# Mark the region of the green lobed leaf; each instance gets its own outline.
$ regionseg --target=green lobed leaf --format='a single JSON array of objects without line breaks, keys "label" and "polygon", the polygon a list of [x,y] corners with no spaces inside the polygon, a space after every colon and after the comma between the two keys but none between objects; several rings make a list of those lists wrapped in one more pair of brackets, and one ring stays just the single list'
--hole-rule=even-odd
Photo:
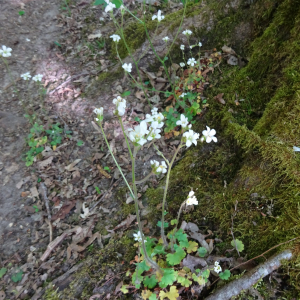
[{"label": "green lobed leaf", "polygon": [[192,281],[191,281],[187,278],[179,276],[178,276],[177,280],[181,285],[185,287],[189,287],[192,283]]},{"label": "green lobed leaf", "polygon": [[174,265],[179,264],[186,255],[185,251],[179,246],[178,245],[174,245],[175,251],[176,249],[175,253],[171,253],[167,254],[167,261],[170,265]]},{"label": "green lobed leaf", "polygon": [[170,224],[171,222],[171,225],[176,225],[177,223],[177,219],[172,219],[174,220],[171,220]]},{"label": "green lobed leaf", "polygon": [[228,270],[224,270],[226,271],[220,273],[219,276],[222,280],[228,280],[231,274],[230,270],[226,269]]},{"label": "green lobed leaf", "polygon": [[132,277],[132,283],[138,290],[141,286],[141,282],[143,281],[143,276],[141,276],[142,272],[144,272],[140,269],[142,268],[137,268],[133,274]]},{"label": "green lobed leaf", "polygon": [[150,297],[149,296],[149,300],[156,300],[157,298],[155,293],[152,293]]},{"label": "green lobed leaf", "polygon": [[128,292],[128,288],[127,290],[128,286],[129,285],[123,285],[120,290],[123,294],[129,293]]},{"label": "green lobed leaf", "polygon": [[[164,228],[166,228],[170,225],[169,224],[168,222],[164,222]],[[158,221],[157,224],[158,227],[161,227],[162,224],[161,221]]]},{"label": "green lobed leaf", "polygon": [[171,269],[162,269],[164,273],[159,284],[160,287],[163,288],[167,287],[168,285],[172,285],[176,280],[177,276],[177,272],[175,270]]},{"label": "green lobed leaf", "polygon": [[17,282],[22,280],[23,271],[22,270],[18,270],[20,271],[16,273],[14,274],[13,274],[11,278],[13,282]]},{"label": "green lobed leaf", "polygon": [[150,277],[148,276],[144,277],[143,284],[150,289],[154,288],[158,282],[155,275],[153,275]]},{"label": "green lobed leaf", "polygon": [[166,254],[166,252],[164,250],[164,245],[158,245],[153,249],[152,253],[152,257],[153,256],[157,254]]},{"label": "green lobed leaf", "polygon": [[243,242],[237,239],[236,238],[234,242],[234,239],[232,242],[231,240],[231,244],[234,248],[235,246],[239,252],[242,252],[244,250],[244,246]]},{"label": "green lobed leaf", "polygon": [[145,260],[141,262],[136,264],[137,266],[137,268],[139,271],[142,270],[142,272],[150,270],[150,266],[147,265]]}]

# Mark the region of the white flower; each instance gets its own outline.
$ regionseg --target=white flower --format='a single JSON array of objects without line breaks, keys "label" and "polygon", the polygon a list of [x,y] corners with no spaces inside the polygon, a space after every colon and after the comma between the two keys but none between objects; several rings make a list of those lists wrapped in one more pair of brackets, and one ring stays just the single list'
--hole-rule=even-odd
[{"label": "white flower", "polygon": [[198,202],[195,196],[190,197],[190,195],[186,201],[186,205],[189,205],[187,206],[192,205],[198,205]]},{"label": "white flower", "polygon": [[116,8],[115,4],[114,4],[110,2],[108,2],[107,6],[105,8],[105,12],[107,12],[111,11],[115,8]]},{"label": "white flower", "polygon": [[187,64],[193,67],[196,63],[196,60],[193,58],[189,58],[189,61],[188,59]]},{"label": "white flower", "polygon": [[190,48],[191,49],[195,46],[193,45],[191,45]]},{"label": "white flower", "polygon": [[154,115],[158,114],[158,108],[154,107],[151,111],[152,115]]},{"label": "white flower", "polygon": [[182,93],[179,97],[183,98],[183,97],[187,95],[187,93]]},{"label": "white flower", "polygon": [[3,45],[1,50],[0,48],[0,56],[6,57],[10,57],[11,55],[11,53],[12,49],[4,45]]},{"label": "white flower", "polygon": [[126,106],[126,100],[121,98],[119,95],[117,98],[113,99],[113,104],[117,105],[116,106],[116,110],[114,110],[114,114],[115,114],[119,116],[123,116],[125,114]]},{"label": "white flower", "polygon": [[41,82],[41,81],[43,77],[43,75],[39,74],[38,74],[33,77],[32,78],[33,81],[37,82]]},{"label": "white flower", "polygon": [[293,151],[298,152],[300,151],[300,148],[295,146],[293,146]]},{"label": "white flower", "polygon": [[218,273],[222,272],[222,270],[221,266],[220,266],[218,261],[216,261],[214,265],[214,270],[217,274]]},{"label": "white flower", "polygon": [[167,172],[167,166],[165,162],[166,161],[162,161],[158,168],[157,167],[157,172],[160,173],[160,172],[165,173]]},{"label": "white flower", "polygon": [[202,133],[207,143],[210,143],[212,141],[217,142],[217,138],[214,136],[216,133],[217,132],[213,129],[211,129],[207,126],[206,125],[207,130],[202,131]]},{"label": "white flower", "polygon": [[110,38],[112,38],[114,42],[120,42],[118,41],[122,38],[118,35],[114,34],[115,35],[111,35]]},{"label": "white flower", "polygon": [[199,139],[199,134],[194,132],[194,131],[190,129],[190,130],[184,133],[183,136],[184,137],[186,138],[186,146],[189,147],[194,143],[196,146],[197,144],[197,139]]},{"label": "white flower", "polygon": [[159,22],[163,20],[164,18],[163,14],[162,16],[161,14],[161,10],[158,10],[158,11],[157,15],[153,15],[152,17],[152,21],[153,20],[157,19],[158,21]]},{"label": "white flower", "polygon": [[151,160],[150,162],[152,168],[153,166],[155,169],[159,166],[159,162],[155,160]]},{"label": "white flower", "polygon": [[181,62],[179,65],[183,68],[185,65],[185,63]]},{"label": "white flower", "polygon": [[152,115],[148,114],[146,114],[145,122],[151,123],[151,127],[155,129],[161,128],[165,125],[164,124],[162,121],[164,120],[164,116],[160,113],[157,113],[157,108]]},{"label": "white flower", "polygon": [[[139,231],[135,234],[133,234],[134,238],[135,241],[142,242],[142,236],[140,231]],[[144,240],[144,244],[146,241],[147,240]]]},{"label": "white flower", "polygon": [[149,132],[149,130],[147,130],[147,125],[146,121],[142,121],[139,125],[135,126],[134,130],[130,129],[128,130],[128,134],[129,138],[132,142],[140,145],[144,145],[147,141],[145,138],[145,134],[146,136]]},{"label": "white flower", "polygon": [[29,80],[31,77],[30,72],[28,72],[21,75],[21,77],[25,80]]},{"label": "white flower", "polygon": [[200,41],[198,44],[199,47],[202,47],[202,43]]},{"label": "white flower", "polygon": [[93,112],[98,115],[103,115],[103,107],[98,108],[100,109],[96,108],[95,108]]},{"label": "white flower", "polygon": [[168,42],[169,38],[168,36],[167,36],[162,39],[162,40],[166,42]]},{"label": "white flower", "polygon": [[150,141],[154,139],[158,139],[162,137],[161,136],[159,133],[162,131],[159,129],[150,128],[152,129],[147,139]]},{"label": "white flower", "polygon": [[181,50],[184,50],[185,48],[184,44],[183,46],[182,44],[180,47]]},{"label": "white flower", "polygon": [[89,208],[86,208],[85,205],[85,201],[82,206],[83,214],[80,214],[81,218],[86,218],[89,214]]},{"label": "white flower", "polygon": [[26,38],[26,41],[29,42],[30,42],[30,39]]},{"label": "white flower", "polygon": [[191,35],[192,33],[192,31],[190,30],[187,30],[183,31],[183,34],[186,35]]},{"label": "white flower", "polygon": [[133,64],[129,63],[130,64],[124,63],[122,66],[124,70],[130,73],[132,69],[132,65]]},{"label": "white flower", "polygon": [[180,120],[179,119],[176,123],[176,125],[180,125],[184,128],[187,127],[188,123],[188,118],[186,117],[182,114],[181,113]]}]

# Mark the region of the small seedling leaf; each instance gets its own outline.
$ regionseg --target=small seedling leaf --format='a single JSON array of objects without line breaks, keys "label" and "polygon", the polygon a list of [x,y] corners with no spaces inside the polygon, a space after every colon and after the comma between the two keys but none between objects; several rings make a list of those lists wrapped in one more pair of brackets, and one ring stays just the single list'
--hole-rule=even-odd
[{"label": "small seedling leaf", "polygon": [[7,270],[7,268],[1,268],[0,271],[0,279],[6,274]]},{"label": "small seedling leaf", "polygon": [[13,282],[17,282],[22,280],[23,271],[22,270],[18,270],[20,271],[16,273],[14,274],[13,274],[11,278]]},{"label": "small seedling leaf", "polygon": [[81,146],[85,143],[81,140],[78,140],[77,145],[77,146]]},{"label": "small seedling leaf", "polygon": [[129,91],[125,91],[121,96],[123,97],[128,96],[132,93]]},{"label": "small seedling leaf", "polygon": [[228,280],[231,274],[229,270],[228,269],[226,270],[225,271],[220,273],[219,276],[222,280]]},{"label": "small seedling leaf", "polygon": [[22,10],[18,12],[20,16],[23,16],[25,13],[26,12]]},{"label": "small seedling leaf", "polygon": [[203,247],[200,247],[198,250],[198,251],[200,257],[205,257],[205,256],[207,253],[207,249]]},{"label": "small seedling leaf", "polygon": [[231,245],[236,248],[237,248],[238,251],[241,252],[244,250],[244,246],[243,242],[237,239],[236,239],[232,241],[231,240]]}]

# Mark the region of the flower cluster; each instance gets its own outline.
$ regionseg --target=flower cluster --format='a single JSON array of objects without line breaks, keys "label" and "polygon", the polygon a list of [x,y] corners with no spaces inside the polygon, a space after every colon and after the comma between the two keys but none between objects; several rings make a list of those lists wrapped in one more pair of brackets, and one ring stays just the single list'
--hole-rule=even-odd
[{"label": "flower cluster", "polygon": [[0,48],[0,56],[5,57],[10,57],[11,55],[12,49],[3,45],[1,50]]},{"label": "flower cluster", "polygon": [[222,272],[222,270],[221,266],[220,266],[218,261],[216,261],[214,265],[214,270],[217,274],[218,273]]},{"label": "flower cluster", "polygon": [[100,109],[96,108],[95,108],[93,112],[97,115],[97,118],[94,119],[98,122],[99,120],[102,121],[103,119],[103,107],[98,108]]},{"label": "flower cluster", "polygon": [[182,51],[186,48],[185,47],[184,45],[181,45],[180,48]]},{"label": "flower cluster", "polygon": [[[142,242],[142,235],[140,231],[139,231],[135,234],[133,234],[134,238],[135,241]],[[146,240],[144,240],[144,243],[146,243]]]},{"label": "flower cluster", "polygon": [[168,42],[170,40],[168,36],[167,36],[162,39],[164,42]]},{"label": "flower cluster", "polygon": [[190,191],[188,197],[186,201],[186,205],[198,205],[198,203],[197,199],[194,194],[194,191]]},{"label": "flower cluster", "polygon": [[129,64],[125,63],[122,65],[122,68],[126,71],[130,73],[132,69],[132,65],[130,62]]},{"label": "flower cluster", "polygon": [[146,114],[146,118],[145,120],[146,122],[151,123],[151,128],[156,129],[162,128],[164,125],[163,121],[164,119],[164,115],[163,117],[162,113],[158,113],[158,109],[154,107],[151,111],[152,115],[148,114]]},{"label": "flower cluster", "polygon": [[189,58],[187,62],[187,64],[193,67],[197,62],[196,61],[194,58]]},{"label": "flower cluster", "polygon": [[109,37],[113,39],[113,41],[118,43],[121,38],[119,35],[113,34],[115,35],[112,35]]},{"label": "flower cluster", "polygon": [[116,109],[114,110],[114,114],[119,116],[123,116],[125,114],[126,104],[126,100],[122,98],[119,95],[117,98],[113,99],[113,104],[117,105],[116,106]]},{"label": "flower cluster", "polygon": [[107,4],[106,8],[105,6],[105,11],[106,13],[110,11],[113,11],[114,8],[116,8],[116,5],[112,3],[108,0],[105,0],[105,1]]},{"label": "flower cluster", "polygon": [[21,75],[21,77],[25,80],[29,80],[31,77],[30,72],[28,72]]},{"label": "flower cluster", "polygon": [[[43,75],[42,74],[38,74],[32,77],[33,82],[34,81],[37,82],[41,82],[43,77]],[[29,80],[31,77],[30,72],[27,72],[23,74],[19,77],[24,78],[22,79],[26,81]]]},{"label": "flower cluster", "polygon": [[153,15],[152,17],[152,21],[153,20],[157,19],[158,21],[159,22],[163,20],[164,18],[165,17],[161,14],[161,10],[158,10],[158,11],[157,15]]},{"label": "flower cluster", "polygon": [[187,36],[188,35],[192,35],[192,31],[190,30],[187,30],[183,31],[183,34]]},{"label": "flower cluster", "polygon": [[159,162],[155,160],[151,160],[150,162],[152,169],[155,174],[164,173],[168,172],[167,171],[167,166],[165,162],[166,161],[162,161],[160,165]]},{"label": "flower cluster", "polygon": [[146,138],[149,132],[148,128],[147,130],[147,125],[146,121],[140,121],[142,122],[138,125],[133,128],[135,129],[128,129],[127,131],[129,139],[135,144],[143,146],[147,141],[147,139]]}]

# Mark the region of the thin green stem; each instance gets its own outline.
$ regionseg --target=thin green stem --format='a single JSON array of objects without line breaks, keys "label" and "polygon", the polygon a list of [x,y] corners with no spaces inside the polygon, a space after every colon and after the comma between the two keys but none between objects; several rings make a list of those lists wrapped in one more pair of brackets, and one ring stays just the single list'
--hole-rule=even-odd
[{"label": "thin green stem", "polygon": [[174,250],[174,243],[175,239],[174,237],[177,231],[178,226],[180,217],[182,210],[182,209],[186,203],[186,199],[181,205],[178,213],[177,219],[176,226],[173,232],[171,242],[171,248],[173,252]]},{"label": "thin green stem", "polygon": [[121,168],[115,158],[112,152],[108,142],[102,126],[101,122],[99,123],[100,125],[101,131],[102,133],[109,150],[110,153],[113,158],[113,159],[121,174],[131,194],[132,196],[133,194],[133,192],[126,178],[121,169]]},{"label": "thin green stem", "polygon": [[166,199],[169,183],[169,179],[172,167],[172,166],[179,151],[182,145],[182,142],[180,142],[180,143],[174,154],[174,155],[169,165],[169,166],[166,179],[166,183],[164,191],[162,207],[161,230],[161,236],[163,240],[164,244],[165,247],[169,246],[168,245],[164,231],[164,219],[165,205]]},{"label": "thin green stem", "polygon": [[153,145],[154,147],[158,152],[164,159],[168,165],[169,167],[170,164],[167,158],[165,158],[165,156],[163,154],[154,143]]},{"label": "thin green stem", "polygon": [[135,181],[136,184],[141,184],[146,181],[152,176],[155,174],[152,172],[150,173],[144,178],[138,181]]},{"label": "thin green stem", "polygon": [[129,152],[131,159],[133,159],[133,155],[131,149],[127,136],[125,132],[124,126],[122,120],[122,118],[120,117],[118,117],[119,121],[121,125],[122,131],[125,138],[126,142]]},{"label": "thin green stem", "polygon": [[138,202],[137,190],[135,178],[135,160],[137,152],[137,150],[135,146],[133,153],[132,164],[132,181],[134,193],[134,199],[136,214],[138,226],[141,236],[141,243],[144,254],[145,259],[152,268],[162,273],[162,272],[159,266],[149,257],[145,247],[144,236],[141,222],[140,218]]},{"label": "thin green stem", "polygon": [[181,28],[185,15],[187,4],[188,1],[186,0],[185,3],[184,9],[181,20],[180,24],[176,33],[175,38],[174,38],[172,43],[166,55],[167,56],[168,56],[176,40],[180,30],[181,30]]},{"label": "thin green stem", "polygon": [[[133,56],[127,43],[123,32],[123,28],[119,26],[118,22],[117,21],[113,15],[112,13],[111,16],[114,21],[114,23],[119,31],[122,38],[124,42],[124,44],[132,60],[136,67],[137,73],[139,77],[140,81],[142,77],[139,70],[138,65]],[[148,96],[142,84],[141,86],[143,91],[146,99],[147,99],[148,103],[152,109],[152,106],[148,98]],[[122,63],[121,59],[120,62]],[[120,57],[119,58],[120,60]]]}]

